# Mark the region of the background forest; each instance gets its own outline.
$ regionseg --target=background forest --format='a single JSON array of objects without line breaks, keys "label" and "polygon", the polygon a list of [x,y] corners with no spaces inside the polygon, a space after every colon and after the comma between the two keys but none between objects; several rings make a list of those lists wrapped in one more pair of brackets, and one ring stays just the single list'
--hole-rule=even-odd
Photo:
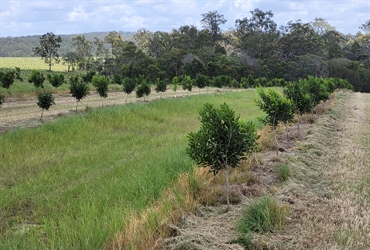
[{"label": "background forest", "polygon": [[[169,32],[158,31],[152,32],[145,29],[138,30],[136,33],[108,32],[89,33],[80,35],[61,35],[62,41],[58,51],[62,59],[61,63],[67,64],[69,70],[85,70],[98,73],[109,77],[113,82],[120,83],[126,78],[138,78],[145,76],[151,83],[160,80],[170,83],[175,76],[187,75],[194,79],[200,76],[206,80],[217,79],[211,84],[217,86],[249,87],[277,79],[283,79],[287,81],[295,81],[306,77],[310,75],[318,77],[336,77],[348,80],[354,87],[355,91],[370,92],[370,65],[369,61],[370,49],[370,20],[360,27],[361,31],[354,35],[345,35],[340,33],[324,19],[316,18],[312,23],[303,23],[299,20],[288,22],[285,26],[277,27],[271,11],[265,12],[256,8],[249,16],[235,21],[235,28],[223,32],[220,27],[226,20],[223,15],[214,10],[202,15],[202,21],[203,29],[187,25],[182,26]],[[0,38],[0,57],[7,57],[36,56],[34,50],[39,44],[40,35],[39,36]],[[254,82],[258,78],[261,82]]]}]

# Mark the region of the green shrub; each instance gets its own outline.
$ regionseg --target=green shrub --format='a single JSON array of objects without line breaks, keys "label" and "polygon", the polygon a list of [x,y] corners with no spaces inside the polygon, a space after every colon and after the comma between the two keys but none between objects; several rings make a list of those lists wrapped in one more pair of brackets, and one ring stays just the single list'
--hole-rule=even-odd
[{"label": "green shrub", "polygon": [[51,85],[56,88],[60,86],[64,83],[64,75],[62,74],[50,74],[48,77],[48,79]]},{"label": "green shrub", "polygon": [[100,97],[104,98],[108,97],[108,86],[109,82],[107,78],[105,76],[99,75],[95,75],[92,77],[92,81],[93,85],[96,89]]},{"label": "green shrub", "polygon": [[6,72],[0,71],[0,78],[1,86],[4,88],[9,89],[10,87],[14,82],[15,78],[15,73],[12,69],[11,71],[4,71]]},{"label": "green shrub", "polygon": [[42,72],[37,70],[32,70],[28,80],[29,83],[32,83],[36,86],[34,87],[41,88],[39,87],[43,88],[44,87],[43,84],[45,80],[45,78]]},{"label": "green shrub", "polygon": [[287,213],[287,208],[283,206],[280,206],[276,200],[270,197],[264,197],[252,201],[248,208],[244,211],[243,218],[239,222],[239,231],[242,233],[249,233],[253,232],[260,233],[264,233],[274,229],[281,229],[283,225],[285,217]]},{"label": "green shrub", "polygon": [[42,92],[38,93],[38,100],[37,105],[43,110],[41,114],[41,120],[42,118],[43,112],[48,110],[55,104],[54,99],[54,97],[52,93],[48,91],[44,91],[46,92]]}]

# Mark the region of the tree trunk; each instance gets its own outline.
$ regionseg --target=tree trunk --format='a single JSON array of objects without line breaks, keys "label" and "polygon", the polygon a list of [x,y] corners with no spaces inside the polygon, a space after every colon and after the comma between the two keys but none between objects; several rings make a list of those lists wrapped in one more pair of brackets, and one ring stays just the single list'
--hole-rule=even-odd
[{"label": "tree trunk", "polygon": [[278,151],[279,147],[277,138],[276,137],[276,128],[273,128],[274,138],[276,145],[276,154],[278,157]]},{"label": "tree trunk", "polygon": [[288,128],[286,123],[285,125],[287,137],[287,141],[289,144],[289,133]]},{"label": "tree trunk", "polygon": [[227,203],[228,209],[229,207],[229,203],[230,205],[229,198],[229,167],[230,166],[226,165],[226,174],[225,172],[226,178],[226,189]]}]

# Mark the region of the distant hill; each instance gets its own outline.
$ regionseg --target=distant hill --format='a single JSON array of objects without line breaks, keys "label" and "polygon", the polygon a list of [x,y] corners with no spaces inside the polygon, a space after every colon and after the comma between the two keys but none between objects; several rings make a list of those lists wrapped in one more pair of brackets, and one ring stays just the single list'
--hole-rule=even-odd
[{"label": "distant hill", "polygon": [[[0,37],[0,57],[33,57],[35,56],[33,51],[35,47],[39,46],[39,39],[41,35],[35,36],[10,37]],[[75,48],[72,44],[72,38],[78,35],[85,35],[86,39],[92,41],[95,36],[100,39],[104,39],[105,36],[109,34],[109,32],[93,32],[89,33],[78,34],[64,35],[59,35],[62,37],[62,41],[61,46],[58,52],[61,56],[67,52],[71,51]],[[133,40],[134,32],[119,32],[121,35],[123,40]]]}]

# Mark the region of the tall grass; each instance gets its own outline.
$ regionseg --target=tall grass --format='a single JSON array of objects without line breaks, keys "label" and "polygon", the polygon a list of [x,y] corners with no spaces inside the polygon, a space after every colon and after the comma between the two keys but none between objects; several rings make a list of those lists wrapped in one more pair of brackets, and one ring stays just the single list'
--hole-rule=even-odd
[{"label": "tall grass", "polygon": [[175,181],[180,173],[193,171],[192,163],[185,153],[188,133],[197,129],[199,125],[198,112],[206,101],[218,105],[226,101],[244,119],[253,119],[262,114],[253,102],[257,96],[254,90],[244,92],[202,96],[196,96],[184,99],[160,100],[151,103],[130,105],[92,111],[77,117],[62,118],[56,122],[32,129],[24,129],[7,133],[0,137],[0,210],[0,249],[98,249],[112,240],[115,234],[125,228],[127,218],[151,206],[167,187]]}]

